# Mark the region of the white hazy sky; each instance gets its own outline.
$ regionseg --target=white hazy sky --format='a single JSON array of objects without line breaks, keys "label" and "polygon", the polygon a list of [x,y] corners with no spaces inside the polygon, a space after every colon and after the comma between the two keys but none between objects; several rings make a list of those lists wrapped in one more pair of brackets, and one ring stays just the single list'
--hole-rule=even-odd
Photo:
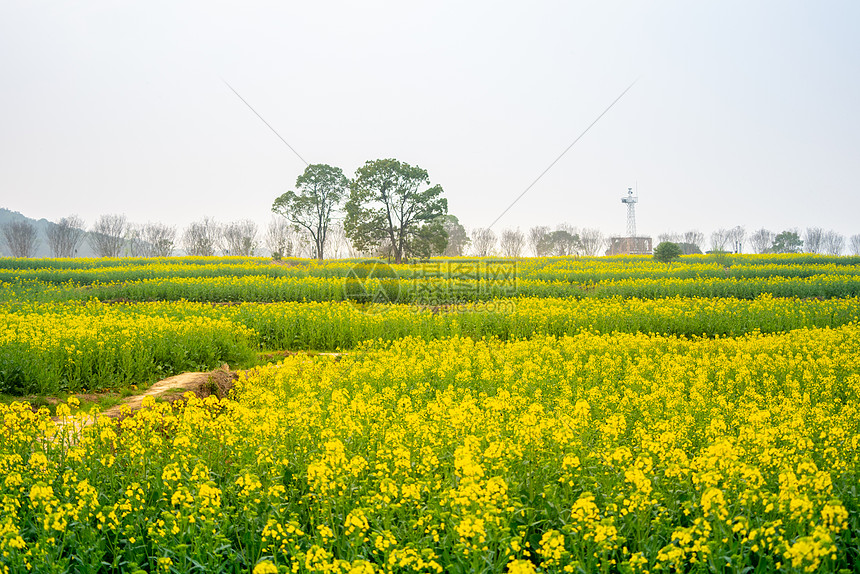
[{"label": "white hazy sky", "polygon": [[496,229],[563,223],[623,234],[627,214],[619,198],[638,184],[637,218],[640,235],[744,225],[748,230],[819,226],[849,235],[860,232],[860,1],[457,2],[55,2],[5,0],[0,7],[0,205],[35,218],[57,219],[76,212],[90,224],[102,213],[125,213],[132,222],[161,221],[182,227],[206,215],[225,222],[247,218],[266,223],[273,198],[291,187],[305,166],[224,84],[227,80],[307,161],[340,166],[349,177],[366,160],[390,157],[421,166],[445,189],[450,209],[468,228],[487,226],[636,78],[638,82],[497,225]]}]

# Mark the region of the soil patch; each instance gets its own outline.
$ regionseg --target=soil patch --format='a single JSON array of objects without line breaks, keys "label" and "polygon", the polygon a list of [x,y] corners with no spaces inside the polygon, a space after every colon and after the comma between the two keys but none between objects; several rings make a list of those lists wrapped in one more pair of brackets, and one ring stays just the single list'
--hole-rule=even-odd
[{"label": "soil patch", "polygon": [[141,408],[143,401],[146,397],[159,398],[170,401],[180,400],[185,392],[192,392],[199,398],[204,398],[214,394],[218,399],[226,397],[239,375],[235,372],[229,370],[229,366],[225,364],[219,369],[208,372],[188,372],[164,379],[154,384],[143,393],[129,397],[122,404],[109,408],[100,414],[118,419],[127,408],[134,412]]}]

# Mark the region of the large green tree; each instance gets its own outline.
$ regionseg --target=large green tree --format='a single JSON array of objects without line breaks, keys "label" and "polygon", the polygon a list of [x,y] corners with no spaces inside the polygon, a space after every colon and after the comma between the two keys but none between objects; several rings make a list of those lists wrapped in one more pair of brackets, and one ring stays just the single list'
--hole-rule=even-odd
[{"label": "large green tree", "polygon": [[775,236],[771,249],[775,253],[799,253],[803,246],[803,241],[800,237],[798,231],[786,230]]},{"label": "large green tree", "polygon": [[443,189],[437,184],[430,187],[430,181],[426,170],[392,159],[381,159],[367,162],[356,171],[356,176],[351,182],[349,199],[346,204],[346,215],[344,226],[348,237],[356,248],[363,251],[382,248],[390,249],[396,264],[411,256],[426,257],[444,250],[447,240],[443,216],[447,214],[447,200],[442,197]]},{"label": "large green tree", "polygon": [[349,182],[340,168],[324,164],[313,164],[306,167],[305,171],[296,180],[296,191],[287,191],[274,201],[272,211],[285,217],[296,230],[306,232],[310,235],[314,250],[314,256],[319,260],[323,259],[324,247],[333,212],[339,210],[348,192]]}]

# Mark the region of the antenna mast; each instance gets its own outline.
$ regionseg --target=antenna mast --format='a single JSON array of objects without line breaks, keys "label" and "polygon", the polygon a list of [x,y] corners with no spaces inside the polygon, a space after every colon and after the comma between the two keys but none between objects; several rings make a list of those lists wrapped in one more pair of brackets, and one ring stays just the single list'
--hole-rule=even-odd
[{"label": "antenna mast", "polygon": [[628,195],[621,198],[622,203],[627,204],[627,237],[636,237],[635,206],[638,201],[638,197],[633,195],[633,191],[632,188],[628,188]]}]

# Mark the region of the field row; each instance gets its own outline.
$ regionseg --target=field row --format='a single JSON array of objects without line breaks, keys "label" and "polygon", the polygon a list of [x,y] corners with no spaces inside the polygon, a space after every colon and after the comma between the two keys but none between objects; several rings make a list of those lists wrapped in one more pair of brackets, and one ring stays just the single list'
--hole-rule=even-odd
[{"label": "field row", "polygon": [[346,302],[216,305],[184,301],[140,303],[39,303],[25,302],[0,304],[0,379],[0,394],[49,394],[87,389],[114,388],[151,381],[183,371],[210,369],[225,363],[245,365],[261,350],[349,350],[367,340],[391,340],[408,336],[428,340],[456,336],[522,339],[542,334],[557,335],[574,334],[580,331],[650,333],[687,337],[738,336],[755,332],[774,333],[798,329],[833,327],[860,322],[860,299],[798,300],[765,296],[750,300],[724,298],[606,299],[515,298],[451,307],[425,307],[405,305],[356,305]]},{"label": "field row", "polygon": [[[64,259],[46,258],[0,258],[0,269],[59,269],[80,270],[104,268],[127,268],[183,265],[202,266],[225,265],[251,266],[272,264],[273,259],[266,257],[216,256],[182,256],[178,257],[135,258],[68,258]],[[833,256],[807,253],[789,254],[723,254],[685,255],[675,262],[676,266],[716,265],[730,267],[737,265],[775,266],[795,265],[799,266],[844,265],[860,265],[860,256]],[[527,269],[543,269],[561,271],[588,268],[594,269],[626,267],[632,269],[664,266],[654,262],[650,256],[630,255],[595,257],[580,256],[514,258]],[[285,258],[273,264],[287,266],[306,265],[309,270],[328,270],[348,269],[358,261],[366,261],[370,259],[327,259],[321,262],[311,259]],[[400,271],[414,268],[416,264],[422,266],[431,266],[441,261],[472,262],[506,259],[510,258],[439,257],[390,266]],[[375,261],[388,262],[383,257]]]},{"label": "field row", "polygon": [[573,284],[566,281],[547,281],[507,278],[503,280],[450,280],[438,278],[411,280],[384,278],[299,277],[239,276],[157,278],[136,281],[80,286],[76,284],[56,285],[38,282],[0,283],[0,301],[32,300],[42,301],[84,300],[89,299],[143,301],[264,302],[289,301],[342,301],[437,305],[491,300],[502,297],[561,297],[594,298],[630,297],[643,298],[690,297],[727,297],[751,299],[761,296],[813,298],[860,297],[860,275],[836,274],[794,278],[776,277],[767,278],[623,279],[606,281],[595,284]]},{"label": "field row", "polygon": [[489,280],[502,275],[512,275],[526,281],[563,282],[579,285],[586,285],[626,279],[677,279],[720,278],[749,279],[773,277],[805,278],[817,275],[858,275],[859,258],[832,258],[788,255],[763,259],[759,256],[734,255],[722,257],[686,257],[670,265],[659,263],[648,257],[488,259],[433,259],[423,263],[405,265],[390,265],[381,260],[334,260],[320,262],[296,259],[279,262],[263,259],[233,258],[172,258],[153,260],[43,260],[38,264],[32,260],[0,260],[0,282],[36,281],[54,284],[72,283],[79,285],[134,282],[155,279],[234,277],[258,276],[277,278],[337,278],[374,276],[378,278],[398,278],[406,281],[432,279],[472,280],[478,277]]},{"label": "field row", "polygon": [[860,518],[856,490],[860,469],[860,327],[854,324],[830,329],[798,330],[783,334],[693,340],[638,334],[582,334],[505,342],[454,337],[430,341],[413,338],[365,345],[343,358],[294,356],[242,378],[234,400],[190,399],[186,407],[155,404],[118,426],[108,420],[82,430],[17,405],[0,405],[5,440],[0,445],[0,504],[0,564],[11,570],[98,572],[142,568],[149,572],[276,572],[505,572],[853,571],[858,565]]}]

